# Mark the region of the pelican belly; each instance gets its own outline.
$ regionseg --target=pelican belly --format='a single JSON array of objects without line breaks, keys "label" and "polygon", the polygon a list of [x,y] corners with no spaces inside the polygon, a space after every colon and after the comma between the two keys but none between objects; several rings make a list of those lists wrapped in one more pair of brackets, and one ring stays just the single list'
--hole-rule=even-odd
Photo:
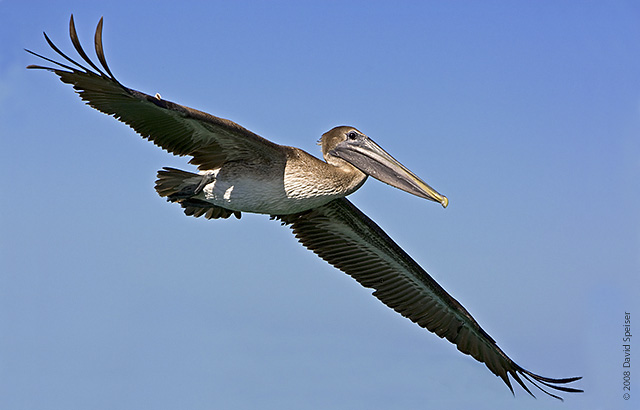
[{"label": "pelican belly", "polygon": [[198,197],[215,205],[234,211],[281,215],[298,213],[324,205],[334,199],[346,196],[358,189],[366,179],[366,175],[352,166],[340,167],[328,164],[298,149],[286,147],[287,152],[286,159],[275,158],[269,161],[228,161],[221,168],[203,173],[212,175],[215,179],[206,185]]},{"label": "pelican belly", "polygon": [[285,178],[282,172],[279,176],[269,172],[247,172],[246,167],[241,173],[233,172],[225,167],[221,169],[205,172],[215,176],[215,180],[205,186],[197,197],[218,206],[235,211],[280,215],[291,214],[305,211],[325,204],[334,199],[346,195],[343,193],[338,193],[314,184],[312,180],[297,178]]}]

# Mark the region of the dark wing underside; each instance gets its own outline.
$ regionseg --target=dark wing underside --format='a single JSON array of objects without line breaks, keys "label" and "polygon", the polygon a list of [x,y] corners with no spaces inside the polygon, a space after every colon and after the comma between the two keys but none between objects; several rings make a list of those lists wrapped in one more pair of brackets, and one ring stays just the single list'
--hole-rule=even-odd
[{"label": "dark wing underside", "polygon": [[373,295],[386,305],[419,325],[455,344],[460,351],[485,364],[493,373],[501,378],[513,392],[509,375],[529,393],[533,395],[521,378],[526,379],[544,392],[556,398],[561,399],[539,385],[566,392],[582,392],[577,389],[560,386],[580,379],[579,377],[560,379],[547,378],[532,373],[516,364],[505,354],[459,302],[452,297],[381,229],[374,222],[347,200],[343,198],[301,214],[273,217],[291,226],[293,232],[302,244],[332,265],[348,274],[365,287],[374,289]]},{"label": "dark wing underside", "polygon": [[92,62],[81,46],[74,25],[73,16],[71,16],[69,29],[72,42],[78,54],[90,68],[86,67],[67,56],[44,34],[46,40],[50,47],[67,62],[62,63],[27,50],[26,51],[58,66],[59,68],[31,65],[26,68],[49,70],[57,74],[64,83],[71,84],[83,100],[92,107],[127,124],[142,136],[171,153],[182,156],[186,155],[194,157],[189,162],[196,165],[202,170],[219,168],[225,161],[241,160],[250,160],[266,162],[284,157],[282,147],[259,136],[231,121],[221,118],[125,87],[113,76],[106,62],[102,44],[102,18],[98,24],[95,35],[95,50],[102,69]]}]

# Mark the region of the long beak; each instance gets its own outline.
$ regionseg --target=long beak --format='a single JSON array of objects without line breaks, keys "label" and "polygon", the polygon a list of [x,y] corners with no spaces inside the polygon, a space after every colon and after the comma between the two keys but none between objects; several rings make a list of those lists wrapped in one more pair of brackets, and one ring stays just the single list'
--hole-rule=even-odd
[{"label": "long beak", "polygon": [[334,149],[330,151],[330,154],[343,159],[356,167],[365,173],[381,181],[397,188],[426,199],[437,202],[446,208],[448,204],[448,199],[439,193],[425,182],[409,170],[369,138],[365,138],[353,141],[351,140],[346,140],[338,144]]}]

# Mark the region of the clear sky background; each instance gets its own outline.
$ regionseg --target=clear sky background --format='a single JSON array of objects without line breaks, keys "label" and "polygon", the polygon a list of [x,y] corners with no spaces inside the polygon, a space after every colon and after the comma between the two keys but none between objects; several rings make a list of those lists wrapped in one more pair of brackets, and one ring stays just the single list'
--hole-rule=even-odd
[{"label": "clear sky background", "polygon": [[[640,404],[640,6],[634,1],[538,2],[261,2],[0,1],[0,212],[0,409],[399,409],[454,408],[494,409],[615,409]],[[241,220],[208,221],[185,217],[180,208],[159,198],[153,189],[156,171],[164,165],[192,169],[184,158],[172,157],[115,120],[85,106],[70,88],[50,73],[27,71],[25,65],[42,63],[22,48],[53,56],[41,35],[44,29],[62,49],[74,54],[66,29],[72,12],[85,49],[91,49],[96,22],[105,16],[104,43],[111,70],[127,86],[230,119],[275,142],[296,146],[320,157],[317,138],[335,125],[355,125],[451,200],[447,210],[371,179],[351,198],[463,304],[516,363],[549,377],[583,376],[584,395],[566,395],[564,405],[539,393],[536,401],[516,386],[516,397],[481,364],[382,305],[367,290],[299,245],[288,229],[262,215],[244,214]],[[623,401],[622,336],[625,310],[633,321],[631,400]]]}]

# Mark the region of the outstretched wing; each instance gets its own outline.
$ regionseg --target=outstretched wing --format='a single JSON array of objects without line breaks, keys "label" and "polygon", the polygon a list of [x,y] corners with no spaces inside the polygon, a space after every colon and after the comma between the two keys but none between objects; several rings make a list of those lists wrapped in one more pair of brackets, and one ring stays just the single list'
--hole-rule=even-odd
[{"label": "outstretched wing", "polygon": [[69,26],[71,40],[78,54],[90,68],[86,67],[67,56],[44,34],[46,40],[50,47],[69,64],[59,62],[28,50],[26,51],[54,64],[59,67],[50,67],[30,65],[26,68],[48,70],[57,74],[64,83],[71,84],[88,105],[127,124],[142,136],[171,153],[182,156],[187,155],[193,157],[190,162],[201,169],[214,169],[219,167],[226,161],[241,160],[270,161],[283,159],[285,154],[282,146],[271,142],[259,136],[231,121],[224,119],[162,99],[159,95],[153,96],[125,87],[115,78],[108,66],[104,54],[102,42],[102,33],[103,19],[100,19],[95,32],[95,50],[102,69],[89,58],[79,42],[74,23],[71,15]]},{"label": "outstretched wing", "polygon": [[539,376],[521,367],[509,358],[460,303],[449,294],[375,223],[346,199],[342,198],[304,213],[272,217],[290,225],[295,235],[302,244],[332,265],[348,274],[365,287],[374,289],[373,295],[389,307],[421,326],[456,345],[459,350],[485,364],[493,373],[501,378],[513,393],[509,375],[529,393],[534,396],[521,378],[525,379],[554,398],[562,399],[549,392],[539,385],[566,392],[579,392],[583,391],[561,385],[581,379],[579,377],[556,379]]}]

